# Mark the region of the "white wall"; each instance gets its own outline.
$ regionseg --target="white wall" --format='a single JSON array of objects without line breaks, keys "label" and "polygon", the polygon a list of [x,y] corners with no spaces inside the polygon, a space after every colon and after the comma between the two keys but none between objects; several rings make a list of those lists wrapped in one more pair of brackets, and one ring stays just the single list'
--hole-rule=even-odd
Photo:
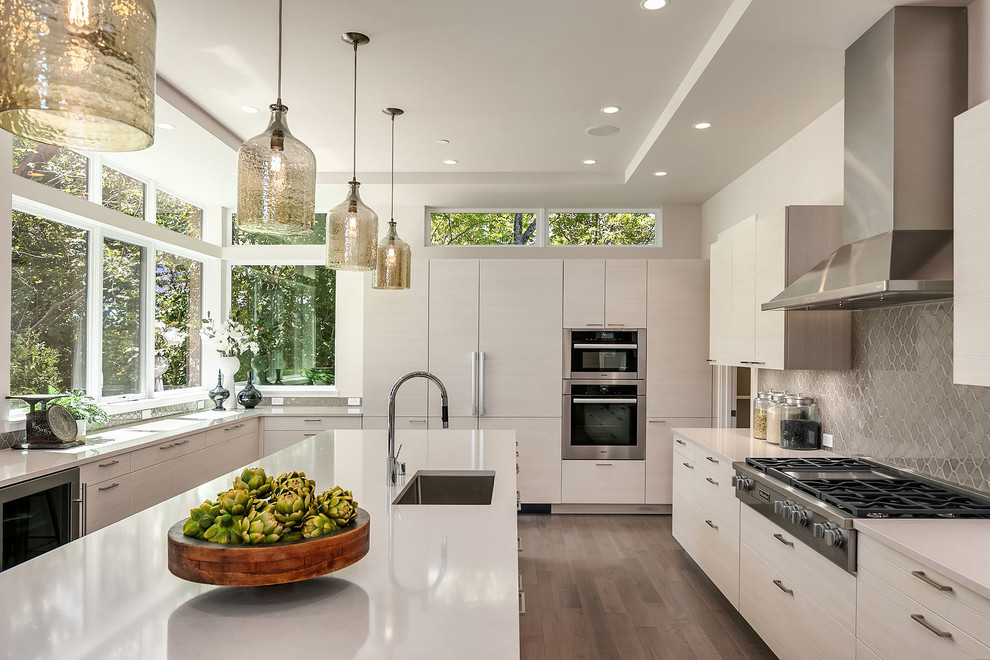
[{"label": "white wall", "polygon": [[755,214],[759,216],[789,205],[843,204],[843,102],[834,106],[780,147],[712,197],[702,207],[701,249],[703,257],[707,258],[710,244],[715,241],[717,234],[742,220]]}]

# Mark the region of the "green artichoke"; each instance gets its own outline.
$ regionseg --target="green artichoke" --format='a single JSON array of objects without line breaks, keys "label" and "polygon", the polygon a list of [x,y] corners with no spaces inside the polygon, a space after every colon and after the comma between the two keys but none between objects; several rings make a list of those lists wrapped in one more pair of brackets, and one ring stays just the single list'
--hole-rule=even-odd
[{"label": "green artichoke", "polygon": [[330,518],[338,527],[342,527],[350,523],[357,518],[356,504],[350,491],[345,491],[336,485],[333,489],[325,492],[319,496],[317,508],[319,512]]},{"label": "green artichoke", "polygon": [[313,496],[315,489],[315,481],[306,478],[305,473],[292,471],[291,473],[284,473],[277,478],[273,485],[274,494],[278,496],[287,491],[303,492]]},{"label": "green artichoke", "polygon": [[275,481],[273,477],[268,477],[262,468],[246,468],[239,477],[235,477],[233,484],[234,489],[247,491],[250,496],[259,499],[265,499],[271,494]]},{"label": "green artichoke", "polygon": [[240,519],[237,523],[236,531],[240,533],[242,541],[246,544],[274,543],[280,540],[283,529],[270,511],[259,512],[253,509],[248,515]]},{"label": "green artichoke", "polygon": [[200,507],[190,510],[190,517],[183,526],[183,531],[184,535],[196,538],[202,538],[206,530],[212,526],[217,516],[220,515],[220,508],[215,502],[205,501]]},{"label": "green artichoke", "polygon": [[338,529],[337,525],[328,517],[321,513],[306,519],[302,529],[302,536],[305,538],[316,538],[330,533]]},{"label": "green artichoke", "polygon": [[218,503],[222,512],[232,515],[239,516],[246,515],[255,503],[253,499],[246,490],[242,490],[234,488],[218,495]]},{"label": "green artichoke", "polygon": [[274,518],[288,530],[300,527],[305,519],[313,515],[313,500],[310,494],[293,491],[283,491],[274,503]]},{"label": "green artichoke", "polygon": [[222,544],[240,544],[242,538],[239,532],[240,524],[243,516],[234,516],[228,513],[225,513],[217,518],[212,526],[206,530],[203,536],[204,540]]}]

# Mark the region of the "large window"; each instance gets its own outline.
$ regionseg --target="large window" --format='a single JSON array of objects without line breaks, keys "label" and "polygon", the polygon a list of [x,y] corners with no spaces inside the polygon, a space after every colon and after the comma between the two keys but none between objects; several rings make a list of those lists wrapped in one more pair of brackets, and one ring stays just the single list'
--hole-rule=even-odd
[{"label": "large window", "polygon": [[294,236],[284,236],[261,234],[245,231],[240,228],[237,221],[237,215],[235,212],[232,216],[232,227],[231,244],[236,245],[318,245],[326,242],[326,213],[315,213],[313,231],[306,235]]},{"label": "large window", "polygon": [[263,385],[330,385],[334,383],[335,293],[335,272],[321,266],[252,266],[233,266],[231,280],[231,309],[234,316],[247,327],[258,329],[260,350],[257,355],[246,354],[241,356],[241,366],[236,379],[245,380],[247,371],[253,371],[257,382]]},{"label": "large window", "polygon": [[161,251],[157,251],[155,273],[155,391],[178,389],[199,386],[201,382],[201,361],[202,351],[201,336],[196,329],[203,316],[202,307],[202,262]]},{"label": "large window", "polygon": [[159,189],[156,195],[156,224],[181,234],[185,234],[195,238],[202,238],[203,209]]},{"label": "large window", "polygon": [[537,225],[536,215],[532,213],[510,213],[500,212],[484,213],[462,212],[438,212],[430,214],[430,240],[432,245],[534,245],[537,239],[536,233]]},{"label": "large window", "polygon": [[15,210],[12,216],[11,319],[11,394],[48,393],[50,387],[60,391],[86,387],[86,327],[88,232]]},{"label": "large window", "polygon": [[88,158],[65,148],[39,143],[16,135],[13,139],[13,157],[12,170],[15,174],[79,197],[88,197]]},{"label": "large window", "polygon": [[103,376],[102,396],[107,397],[141,393],[142,389],[141,368],[141,342],[142,336],[141,299],[145,252],[144,248],[118,240],[109,238],[104,240],[103,261],[103,287],[102,372]]},{"label": "large window", "polygon": [[656,215],[652,213],[620,212],[552,212],[548,214],[549,245],[612,246],[646,246],[655,244]]}]

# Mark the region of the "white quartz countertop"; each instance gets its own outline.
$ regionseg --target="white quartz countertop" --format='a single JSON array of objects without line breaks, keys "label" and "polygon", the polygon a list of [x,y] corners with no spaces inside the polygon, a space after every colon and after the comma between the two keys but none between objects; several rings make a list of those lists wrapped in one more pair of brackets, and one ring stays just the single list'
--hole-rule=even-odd
[{"label": "white quartz countertop", "polygon": [[178,436],[194,433],[238,420],[270,416],[338,416],[361,417],[361,407],[335,407],[299,406],[295,407],[261,407],[250,410],[218,411],[207,410],[150,420],[127,426],[117,427],[91,433],[86,437],[94,441],[110,436],[114,441],[97,444],[89,444],[69,449],[53,450],[20,450],[6,449],[0,450],[0,487],[6,486],[74,467]]},{"label": "white quartz countertop", "polygon": [[960,583],[990,600],[990,564],[987,557],[987,549],[990,545],[990,520],[970,519],[890,519],[886,520],[858,519],[853,522],[856,529],[865,534]]},{"label": "white quartz countertop", "polygon": [[25,660],[40,658],[198,659],[227,657],[428,658],[519,658],[519,648],[514,433],[510,431],[399,431],[397,437],[410,477],[419,469],[493,469],[497,473],[491,506],[428,506],[390,505],[399,488],[385,485],[385,431],[328,431],[256,462],[271,474],[303,469],[321,491],[338,484],[350,490],[371,518],[370,553],[358,563],[328,576],[288,585],[252,588],[216,587],[176,579],[167,569],[167,529],[188,515],[188,509],[228,488],[232,475],[222,477],[0,574],[3,614],[0,618],[0,656]]},{"label": "white quartz countertop", "polygon": [[750,428],[674,428],[673,432],[706,448],[730,461],[743,461],[749,457],[775,457],[836,456],[837,454],[821,450],[810,451],[792,450],[785,450],[776,445],[752,437]]}]

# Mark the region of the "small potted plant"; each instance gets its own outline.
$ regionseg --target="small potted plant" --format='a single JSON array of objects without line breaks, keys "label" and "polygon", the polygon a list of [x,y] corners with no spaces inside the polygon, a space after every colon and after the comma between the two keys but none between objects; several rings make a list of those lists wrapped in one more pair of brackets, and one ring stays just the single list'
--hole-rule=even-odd
[{"label": "small potted plant", "polygon": [[[86,395],[83,390],[73,390],[67,396],[52,401],[68,410],[76,420],[79,436],[85,436],[88,430],[95,430],[108,421],[108,414],[97,403],[93,397]],[[49,394],[57,394],[60,392],[49,386]]]}]

